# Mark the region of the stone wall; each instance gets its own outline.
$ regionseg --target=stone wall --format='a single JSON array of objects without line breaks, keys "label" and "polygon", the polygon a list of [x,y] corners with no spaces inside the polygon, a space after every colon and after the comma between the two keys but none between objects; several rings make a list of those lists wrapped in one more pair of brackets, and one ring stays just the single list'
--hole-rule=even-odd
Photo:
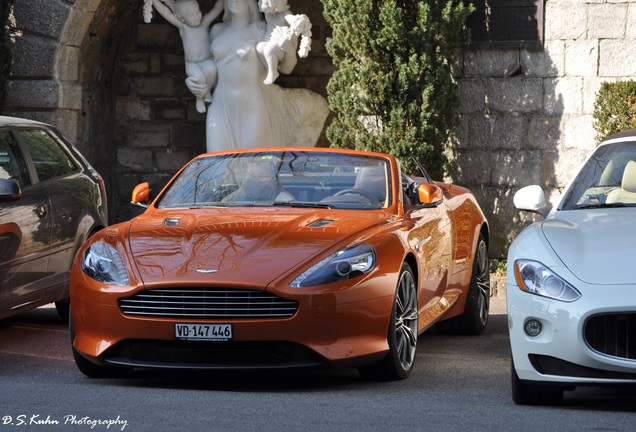
[{"label": "stone wall", "polygon": [[465,51],[458,75],[462,121],[454,151],[456,159],[451,179],[459,184],[467,185],[475,192],[490,222],[493,235],[492,257],[505,256],[507,247],[517,233],[535,217],[515,211],[512,204],[513,194],[521,187],[532,184],[540,184],[553,204],[573,173],[596,144],[593,117],[595,96],[602,82],[634,78],[636,74],[636,57],[632,54],[636,41],[636,2],[617,0],[548,0],[545,4],[545,42],[543,51],[512,49]]},{"label": "stone wall", "polygon": [[[149,179],[158,189],[185,161],[204,150],[204,116],[194,110],[194,99],[182,83],[185,77],[181,44],[176,30],[157,15],[150,25],[142,22],[142,0],[14,0],[14,57],[5,113],[42,120],[56,125],[74,142],[105,177],[109,193],[111,223],[136,214],[128,204],[133,185]],[[452,151],[456,158],[450,180],[473,189],[491,223],[492,238],[491,257],[503,257],[510,241],[532,218],[512,209],[512,194],[526,184],[542,184],[553,201],[584,157],[595,145],[592,113],[595,94],[602,81],[634,78],[636,74],[636,58],[632,54],[636,41],[636,1],[608,0],[546,0],[545,5],[545,49],[539,52],[520,49],[467,50],[456,69],[461,99],[462,122]],[[314,24],[313,50],[308,59],[301,59],[294,73],[279,80],[282,86],[308,88],[323,95],[333,67],[323,45],[330,32],[325,24],[320,0],[290,0],[293,12],[307,14]],[[199,0],[203,10],[209,10],[214,0]]]}]

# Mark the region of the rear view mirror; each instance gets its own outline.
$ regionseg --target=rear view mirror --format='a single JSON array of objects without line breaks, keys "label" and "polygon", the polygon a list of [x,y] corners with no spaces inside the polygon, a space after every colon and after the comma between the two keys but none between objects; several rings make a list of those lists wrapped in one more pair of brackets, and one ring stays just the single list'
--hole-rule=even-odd
[{"label": "rear view mirror", "polygon": [[147,208],[149,205],[151,194],[151,187],[148,181],[140,184],[135,187],[132,193],[131,204],[145,208]]},{"label": "rear view mirror", "polygon": [[546,203],[544,191],[539,185],[532,185],[531,186],[527,186],[517,191],[514,196],[513,201],[515,207],[520,210],[527,211],[539,214],[545,218],[551,209],[551,207]]},{"label": "rear view mirror", "polygon": [[8,179],[0,179],[0,202],[9,202],[19,200],[22,196],[20,186],[12,180]]},{"label": "rear view mirror", "polygon": [[443,200],[443,192],[441,188],[436,185],[428,183],[424,183],[419,185],[417,189],[419,203],[422,205],[433,205],[437,204]]}]

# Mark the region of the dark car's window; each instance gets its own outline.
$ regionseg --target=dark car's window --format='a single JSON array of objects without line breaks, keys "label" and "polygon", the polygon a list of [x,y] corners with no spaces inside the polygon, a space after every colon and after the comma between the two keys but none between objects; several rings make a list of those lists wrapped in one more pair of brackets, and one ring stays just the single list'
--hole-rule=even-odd
[{"label": "dark car's window", "polygon": [[20,130],[20,134],[24,142],[28,147],[36,171],[40,182],[53,178],[69,174],[77,170],[77,167],[67,154],[60,146],[57,141],[46,132],[41,130]]},{"label": "dark car's window", "polygon": [[0,130],[0,178],[15,180],[21,187],[29,186],[31,183],[24,158],[19,148],[18,144],[15,140],[10,131],[6,130]]}]

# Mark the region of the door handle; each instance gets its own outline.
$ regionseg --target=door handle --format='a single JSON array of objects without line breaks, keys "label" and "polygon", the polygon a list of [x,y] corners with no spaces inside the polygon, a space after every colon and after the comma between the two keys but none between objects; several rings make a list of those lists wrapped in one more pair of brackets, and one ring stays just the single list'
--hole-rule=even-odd
[{"label": "door handle", "polygon": [[41,218],[41,219],[46,217],[48,213],[48,210],[46,205],[39,205],[34,211],[39,218]]}]

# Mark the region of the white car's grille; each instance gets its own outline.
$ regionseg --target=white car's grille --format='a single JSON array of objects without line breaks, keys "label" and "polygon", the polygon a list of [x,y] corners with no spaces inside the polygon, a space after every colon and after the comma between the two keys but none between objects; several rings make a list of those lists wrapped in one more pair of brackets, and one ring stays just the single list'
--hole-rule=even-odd
[{"label": "white car's grille", "polygon": [[585,323],[584,336],[587,343],[592,349],[602,354],[618,358],[625,359],[636,360],[636,313],[617,313],[611,314],[597,315],[592,317]]},{"label": "white car's grille", "polygon": [[129,315],[149,317],[163,317],[205,319],[244,319],[267,318],[287,318],[293,316],[296,312],[299,304],[295,301],[284,299],[270,293],[261,291],[218,288],[166,288],[143,291],[127,298],[120,299],[120,308],[125,315]]}]

